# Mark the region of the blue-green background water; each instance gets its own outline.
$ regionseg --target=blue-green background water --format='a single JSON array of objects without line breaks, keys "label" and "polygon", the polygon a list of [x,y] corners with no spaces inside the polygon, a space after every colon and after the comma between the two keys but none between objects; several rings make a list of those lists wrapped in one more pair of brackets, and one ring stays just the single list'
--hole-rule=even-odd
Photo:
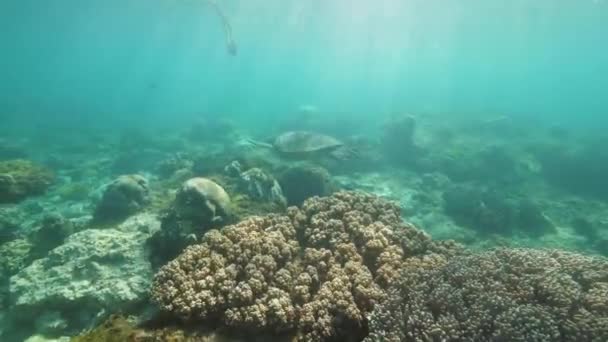
[{"label": "blue-green background water", "polygon": [[103,126],[123,122],[170,123],[206,114],[233,116],[255,125],[266,126],[303,104],[315,105],[330,115],[356,116],[361,121],[372,121],[394,112],[528,116],[571,125],[606,124],[608,77],[608,1],[532,0],[448,0],[322,1],[218,0],[231,22],[239,49],[236,58],[226,54],[221,23],[208,3],[194,0],[56,1],[10,0],[0,2],[0,112],[5,123],[53,122],[57,124]]}]

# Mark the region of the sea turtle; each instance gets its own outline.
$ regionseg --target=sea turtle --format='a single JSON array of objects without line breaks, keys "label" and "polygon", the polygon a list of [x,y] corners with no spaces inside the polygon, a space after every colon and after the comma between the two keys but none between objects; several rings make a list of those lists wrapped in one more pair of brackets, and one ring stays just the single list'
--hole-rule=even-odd
[{"label": "sea turtle", "polygon": [[273,149],[282,154],[295,157],[310,157],[316,155],[326,155],[338,159],[349,159],[356,155],[355,151],[345,146],[343,142],[329,135],[306,131],[287,131],[275,137],[273,142],[269,143],[252,140],[247,141],[254,145]]}]

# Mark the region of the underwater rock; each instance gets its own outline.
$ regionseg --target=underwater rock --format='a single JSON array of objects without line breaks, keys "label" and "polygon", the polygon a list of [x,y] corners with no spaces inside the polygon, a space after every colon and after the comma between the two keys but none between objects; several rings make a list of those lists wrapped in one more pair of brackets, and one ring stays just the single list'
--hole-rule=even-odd
[{"label": "underwater rock", "polygon": [[573,150],[568,146],[556,146],[552,145],[544,146],[535,153],[542,166],[542,174],[546,180],[555,186],[583,196],[594,197],[605,200],[608,198],[608,160],[607,141],[604,139],[587,145],[583,148]]},{"label": "underwater rock", "polygon": [[330,197],[307,199],[301,208],[291,207],[286,215],[254,216],[220,230],[212,230],[205,234],[201,244],[190,246],[177,258],[161,268],[155,277],[152,295],[164,311],[186,322],[195,323],[208,320],[242,332],[296,333],[301,341],[360,340],[367,332],[367,315],[386,294],[384,290],[397,274],[402,263],[409,258],[431,253],[449,255],[458,249],[451,243],[433,243],[426,234],[401,220],[399,206],[373,196],[351,192],[339,192]]},{"label": "underwater rock", "polygon": [[416,127],[416,121],[414,117],[410,115],[404,115],[393,117],[384,124],[382,142],[383,149],[389,160],[399,164],[412,162],[419,155],[420,149],[415,143],[414,138]]},{"label": "underwater rock", "polygon": [[2,244],[0,246],[0,279],[7,279],[28,265],[31,260],[31,253],[33,246],[31,242],[23,238],[19,238]]},{"label": "underwater rock", "polygon": [[133,175],[124,175],[119,177],[111,183],[106,186],[101,199],[96,207],[94,217],[95,221],[108,221],[124,219],[142,209],[149,201],[149,187],[147,179],[140,175],[135,174]]},{"label": "underwater rock", "polygon": [[283,338],[277,335],[267,336],[253,336],[249,335],[243,336],[239,336],[239,332],[233,332],[229,335],[217,332],[213,327],[208,328],[198,325],[194,328],[191,326],[180,326],[178,321],[168,327],[167,320],[159,319],[163,325],[162,327],[156,327],[159,323],[152,321],[138,322],[132,317],[126,317],[118,315],[112,315],[105,321],[98,326],[79,335],[71,339],[71,342],[264,342],[268,341],[283,342],[292,342],[291,339]]},{"label": "underwater rock", "polygon": [[535,236],[540,236],[549,233],[555,232],[555,226],[551,220],[543,212],[542,208],[536,203],[530,200],[525,199],[518,202],[518,216],[516,225],[530,235]]},{"label": "underwater rock", "polygon": [[56,191],[57,195],[64,201],[73,201],[77,202],[86,200],[90,194],[90,186],[83,182],[70,182],[60,187]]},{"label": "underwater rock", "polygon": [[406,265],[398,278],[394,279],[386,300],[376,306],[370,318],[370,335],[365,341],[522,341],[608,341],[608,335],[608,260],[556,250],[508,249],[499,249],[480,253],[454,257],[448,261],[438,258],[423,258]]},{"label": "underwater rock", "polygon": [[328,196],[337,189],[331,178],[331,176],[327,170],[318,166],[300,164],[288,168],[279,175],[279,183],[287,200],[288,205],[300,205],[308,198],[315,196]]},{"label": "underwater rock", "polygon": [[596,241],[593,247],[598,253],[606,257],[608,257],[608,238],[602,238],[597,241]]},{"label": "underwater rock", "polygon": [[65,239],[75,232],[75,228],[72,222],[59,214],[47,214],[42,220],[40,228],[31,235],[30,240],[34,246],[32,253],[36,258],[45,256],[47,252],[64,243]]},{"label": "underwater rock", "polygon": [[531,161],[529,156],[508,145],[481,145],[471,143],[457,145],[439,146],[429,150],[415,162],[415,168],[425,172],[440,172],[445,174],[453,181],[461,182],[472,181],[483,182],[489,184],[495,184],[510,183],[527,179],[536,171],[529,165],[535,161]]},{"label": "underwater rock", "polygon": [[21,213],[15,208],[0,208],[0,245],[4,243],[12,240],[18,237],[20,228],[20,221],[21,217],[19,217]]},{"label": "underwater rock", "polygon": [[209,226],[221,222],[229,217],[231,210],[230,197],[221,186],[209,179],[199,177],[190,179],[184,183],[177,193],[174,204],[174,208],[180,218],[194,222],[201,225]]},{"label": "underwater rock", "polygon": [[590,240],[594,240],[598,237],[598,233],[597,229],[591,221],[586,217],[582,216],[572,217],[570,224],[573,229],[579,234]]},{"label": "underwater rock", "polygon": [[194,162],[186,155],[182,153],[177,153],[170,156],[163,160],[158,164],[156,168],[157,172],[161,177],[166,178],[170,178],[175,175],[178,171],[182,170],[186,170],[191,172]]},{"label": "underwater rock", "polygon": [[16,203],[28,197],[42,194],[51,186],[54,181],[54,175],[50,170],[26,160],[17,159],[13,160],[0,162],[0,203]]},{"label": "underwater rock", "polygon": [[[146,297],[152,275],[152,271],[145,248],[145,240],[159,228],[159,222],[153,215],[140,214],[129,219],[117,227],[103,230],[91,229],[76,233],[67,238],[64,244],[52,250],[45,258],[36,260],[29,266],[10,278],[11,315],[21,330],[32,322],[32,317],[51,315],[68,323],[68,331],[78,331],[91,325],[111,312],[134,310]],[[55,313],[60,312],[60,318]]]},{"label": "underwater rock", "polygon": [[555,232],[555,225],[544,213],[540,205],[534,201],[527,198],[521,198],[508,193],[490,189],[482,189],[469,185],[458,184],[447,189],[443,195],[445,212],[458,224],[483,233],[510,235],[516,232],[521,232],[532,237],[536,237]]},{"label": "underwater rock", "polygon": [[173,204],[162,216],[161,229],[147,242],[152,252],[150,256],[153,266],[157,267],[178,255],[187,246],[196,242],[209,229],[216,228],[229,223],[233,215],[230,197],[220,185],[206,178],[192,178],[184,183],[177,193]]}]

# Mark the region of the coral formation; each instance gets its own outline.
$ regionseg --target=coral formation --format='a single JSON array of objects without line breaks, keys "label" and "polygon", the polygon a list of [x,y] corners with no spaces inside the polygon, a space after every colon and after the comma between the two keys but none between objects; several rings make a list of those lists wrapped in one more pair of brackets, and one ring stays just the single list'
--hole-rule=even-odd
[{"label": "coral formation", "polygon": [[238,188],[246,194],[252,199],[256,201],[260,200],[263,201],[276,204],[280,207],[286,207],[287,203],[281,187],[276,179],[270,174],[259,168],[255,167],[243,172],[240,162],[236,161],[233,161],[224,168],[226,174],[230,176],[238,179]]},{"label": "coral formation", "polygon": [[11,302],[10,312],[15,327],[25,331],[32,331],[32,327],[27,328],[28,323],[32,325],[31,318],[46,315],[52,315],[56,312],[60,312],[60,318],[67,322],[67,331],[79,331],[92,321],[117,310],[132,310],[145,299],[152,276],[152,269],[143,242],[159,228],[159,223],[153,215],[142,214],[132,217],[120,225],[110,229],[88,229],[69,236],[64,244],[50,251],[46,257],[37,260],[11,277],[9,287]]},{"label": "coral formation", "polygon": [[452,245],[433,243],[426,234],[401,221],[399,208],[395,204],[362,193],[340,192],[325,198],[315,197],[305,201],[301,209],[292,206],[284,216],[251,217],[221,230],[211,230],[202,238],[202,243],[188,247],[180,256],[159,270],[154,281],[152,296],[163,309],[187,321],[219,321],[229,327],[255,332],[295,332],[302,341],[322,341],[332,338],[359,339],[366,335],[367,327],[366,315],[385,297],[384,289],[398,272],[403,261],[412,256],[433,252],[446,253],[455,249]]},{"label": "coral formation", "polygon": [[227,220],[230,214],[230,197],[222,187],[210,179],[198,177],[187,180],[181,187],[176,195],[174,209],[181,220],[187,220],[202,225],[210,225]]},{"label": "coral formation", "polygon": [[219,227],[228,223],[232,220],[232,206],[230,197],[222,187],[212,180],[198,177],[190,179],[183,183],[169,209],[164,212],[161,219],[162,223],[161,229],[147,242],[153,252],[151,258],[153,265],[158,266],[163,264],[177,255],[187,246],[197,241],[200,236],[210,229]]},{"label": "coral formation", "polygon": [[371,333],[367,341],[604,341],[608,340],[608,260],[555,250],[500,249],[476,254],[456,257],[449,260],[441,259],[429,259],[407,265],[391,288],[388,299],[376,307],[371,317]]},{"label": "coral formation", "polygon": [[70,201],[83,201],[88,198],[91,188],[83,182],[71,182],[57,189],[57,193],[63,200]]},{"label": "coral formation", "polygon": [[331,176],[327,170],[321,167],[304,164],[299,164],[288,168],[279,175],[279,182],[289,205],[300,205],[308,198],[315,196],[328,196],[335,190],[335,186],[332,181]]},{"label": "coral formation", "polygon": [[101,199],[96,207],[94,217],[98,221],[107,221],[124,219],[142,209],[145,205],[149,203],[149,187],[147,179],[140,175],[134,174],[120,176],[112,182],[106,186]]},{"label": "coral formation", "polygon": [[43,194],[54,181],[54,174],[49,170],[30,161],[19,159],[0,162],[0,203],[13,203],[18,202],[28,197]]}]

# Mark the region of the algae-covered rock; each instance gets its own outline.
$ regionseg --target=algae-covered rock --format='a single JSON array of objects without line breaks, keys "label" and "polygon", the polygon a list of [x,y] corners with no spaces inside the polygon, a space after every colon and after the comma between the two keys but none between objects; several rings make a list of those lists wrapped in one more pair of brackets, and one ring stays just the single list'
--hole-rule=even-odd
[{"label": "algae-covered rock", "polygon": [[9,208],[0,208],[0,244],[10,241],[18,237],[21,223],[23,212],[14,207]]},{"label": "algae-covered rock", "polygon": [[65,239],[69,236],[74,233],[75,226],[71,221],[56,213],[52,213],[43,217],[40,227],[30,236],[30,239],[34,245],[33,254],[37,257],[41,257],[45,256],[47,252],[64,243]]},{"label": "algae-covered rock", "polygon": [[300,205],[308,198],[315,196],[328,196],[335,190],[335,186],[332,181],[331,176],[327,170],[321,167],[305,165],[298,165],[290,167],[280,174],[279,178],[279,182],[287,201],[288,205]]},{"label": "algae-covered rock", "polygon": [[54,181],[54,174],[49,170],[30,161],[19,159],[0,162],[0,203],[13,203],[18,202],[28,197],[43,194]]},{"label": "algae-covered rock", "polygon": [[154,216],[142,214],[131,218],[115,228],[102,230],[90,229],[76,233],[67,238],[64,244],[51,251],[45,258],[37,260],[11,278],[9,288],[12,304],[10,311],[16,321],[27,321],[50,312],[61,312],[61,317],[67,321],[69,330],[76,330],[84,328],[108,312],[134,309],[146,296],[149,287],[152,270],[146,256],[144,241],[159,227],[159,223]]},{"label": "algae-covered rock", "polygon": [[[179,342],[261,342],[268,341],[287,342],[291,340],[277,336],[254,336],[248,335],[242,338],[224,335],[214,331],[215,329],[202,328],[200,325],[193,329],[190,327],[186,328],[177,326],[172,326],[160,328],[154,328],[155,322],[145,322],[145,325],[138,324],[130,317],[126,317],[119,315],[112,315],[105,321],[98,326],[79,335],[72,338],[70,342],[158,342],[162,341]],[[233,332],[233,334],[238,334],[238,332]]]},{"label": "algae-covered rock", "polygon": [[200,178],[193,178],[185,182],[177,193],[174,207],[180,217],[195,222],[205,225],[211,225],[217,222],[225,221],[230,214],[230,197],[221,186],[209,179]]},{"label": "algae-covered rock", "polygon": [[71,342],[101,342],[124,341],[135,341],[133,334],[135,333],[135,324],[124,317],[116,315],[113,315],[101,324],[93,329],[71,339]]},{"label": "algae-covered rock", "polygon": [[148,241],[151,251],[151,258],[154,266],[159,266],[176,256],[186,247],[193,243],[208,230],[220,227],[230,222],[233,215],[231,201],[229,196],[222,186],[207,178],[196,177],[186,181],[177,192],[174,202],[171,206],[162,216],[162,228]]},{"label": "algae-covered rock", "polygon": [[100,201],[97,205],[94,216],[97,221],[110,221],[123,219],[142,209],[145,205],[149,203],[149,187],[147,179],[140,175],[135,174],[133,175],[124,175],[119,177],[107,186]]},{"label": "algae-covered rock", "polygon": [[7,277],[16,273],[27,265],[30,257],[30,253],[32,249],[32,244],[25,239],[16,239],[0,245],[0,278]]},{"label": "algae-covered rock", "polygon": [[91,190],[89,186],[82,182],[73,182],[66,184],[57,189],[57,193],[62,200],[69,201],[82,201],[88,198],[90,194]]}]

